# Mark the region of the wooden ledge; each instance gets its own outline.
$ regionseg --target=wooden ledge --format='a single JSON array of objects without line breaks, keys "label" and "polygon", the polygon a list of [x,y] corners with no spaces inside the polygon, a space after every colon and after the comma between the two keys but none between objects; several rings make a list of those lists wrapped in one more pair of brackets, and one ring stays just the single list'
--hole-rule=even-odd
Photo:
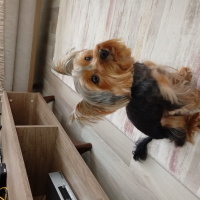
[{"label": "wooden ledge", "polygon": [[[82,154],[86,152],[91,150],[92,149],[92,145],[91,143],[87,143],[76,141],[78,140],[72,139],[70,138],[72,142],[80,154]],[[45,96],[43,97],[47,104],[48,103],[55,101],[55,97],[53,96]]]}]

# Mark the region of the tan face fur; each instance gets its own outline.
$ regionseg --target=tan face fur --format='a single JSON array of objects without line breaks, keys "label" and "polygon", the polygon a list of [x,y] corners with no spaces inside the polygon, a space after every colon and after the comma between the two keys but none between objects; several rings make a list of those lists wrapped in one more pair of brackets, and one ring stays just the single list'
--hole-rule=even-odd
[{"label": "tan face fur", "polygon": [[[130,91],[130,87],[132,83],[132,73],[134,60],[131,56],[131,51],[123,44],[118,40],[110,40],[103,43],[97,45],[94,50],[86,50],[81,52],[77,54],[74,60],[74,70],[73,75],[76,76],[76,71],[82,71],[81,78],[82,84],[85,84],[85,87],[92,91],[112,91],[116,95],[128,95]],[[99,55],[99,49],[105,49],[109,51],[108,57],[104,60],[101,59]],[[96,79],[96,84],[95,82]]]},{"label": "tan face fur", "polygon": [[[128,103],[130,96],[130,90],[133,80],[133,68],[134,60],[131,54],[131,50],[124,45],[120,40],[115,39],[109,40],[99,44],[97,44],[93,50],[85,50],[77,52],[75,55],[73,53],[73,65],[68,66],[68,62],[67,57],[60,62],[54,69],[59,72],[64,74],[63,72],[67,71],[67,75],[69,75],[69,66],[71,71],[71,75],[73,76],[76,89],[80,93],[83,98],[82,102],[78,104],[74,113],[73,118],[92,121],[105,115],[111,113],[124,106]],[[102,51],[107,53],[107,55],[102,54]],[[71,59],[72,56],[67,56]]]}]

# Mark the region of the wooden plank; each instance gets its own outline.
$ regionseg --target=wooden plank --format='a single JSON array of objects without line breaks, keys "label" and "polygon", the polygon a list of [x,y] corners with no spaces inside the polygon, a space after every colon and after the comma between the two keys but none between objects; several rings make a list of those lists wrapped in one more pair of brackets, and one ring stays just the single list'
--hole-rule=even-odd
[{"label": "wooden plank", "polygon": [[[52,112],[48,107],[45,101],[42,96],[38,92],[37,102],[35,106],[36,108],[35,112],[37,117],[42,124],[46,124],[47,129],[50,123],[50,129],[53,128],[58,127],[58,132],[57,139],[55,145],[53,145],[54,140],[52,135],[51,142],[50,147],[46,147],[45,151],[51,148],[50,152],[52,152],[51,146],[55,147],[54,148],[52,165],[49,163],[46,169],[47,172],[49,170],[48,166],[51,166],[51,170],[56,171],[61,171],[64,175],[75,194],[78,199],[84,200],[93,199],[105,200],[109,199],[82,158],[76,149],[64,130]],[[38,163],[43,162],[38,151],[43,151],[43,145],[47,145],[47,142],[41,138],[46,138],[50,135],[48,132],[49,130],[46,130],[45,136],[41,136],[38,138],[36,138],[36,131],[40,134],[40,128],[46,126],[36,126],[32,127],[29,125],[25,127],[23,126],[16,126],[19,134],[19,139],[22,147],[22,151],[24,155],[25,159],[25,163],[29,163],[27,168],[31,184],[33,187],[33,194],[37,187],[41,186],[36,186],[32,182],[33,177],[37,170],[32,168],[31,164],[35,166],[36,165],[35,161],[39,159]],[[19,151],[21,152],[14,123],[12,121],[13,125],[14,135],[16,141],[12,142],[18,144]],[[17,97],[17,94],[19,95],[19,99],[24,99],[28,98],[25,94],[21,93],[14,93],[12,95],[8,95]],[[4,141],[4,148],[8,142],[10,146],[13,145],[9,140]],[[32,156],[32,152],[38,155],[36,157]],[[43,168],[46,163],[41,164],[40,167]],[[9,103],[7,97],[6,102],[9,108]],[[14,190],[16,188],[13,186],[10,191]],[[15,154],[16,160],[20,159]],[[10,116],[12,117],[11,109],[10,111]],[[21,160],[23,160],[21,153]],[[24,166],[23,166],[25,173],[26,173]],[[30,200],[26,198],[20,198],[24,199]],[[11,153],[12,154],[12,149],[10,149]],[[30,128],[30,134],[28,131]],[[18,191],[24,191],[19,189]],[[24,102],[24,101],[17,102]],[[29,94],[26,95],[29,96]]]},{"label": "wooden plank", "polygon": [[107,200],[108,198],[107,196],[82,158],[79,154],[72,142],[62,127],[57,119],[53,114],[51,110],[46,106],[46,103],[42,96],[38,93],[39,98],[38,99],[37,111],[36,111],[42,120],[52,124],[53,125],[58,126],[58,134],[55,146],[54,157],[52,165],[52,170],[55,171],[62,171],[62,172],[67,180],[73,191],[78,199],[85,200],[92,199]]},{"label": "wooden plank", "polygon": [[3,162],[5,162],[7,167],[7,184],[9,195],[9,200],[33,200],[27,175],[24,163],[23,158],[18,139],[11,111],[9,104],[9,100],[5,91],[3,97],[2,102],[3,106],[2,107],[2,140],[3,158]]},{"label": "wooden plank", "polygon": [[52,126],[17,126],[16,128],[22,153],[26,168],[28,176],[31,189],[33,196],[45,195],[46,191],[47,180],[48,174],[52,171],[50,171],[52,163],[52,157],[57,134],[58,134],[58,127]]},{"label": "wooden plank", "polygon": [[28,92],[32,92],[34,79],[36,58],[37,48],[38,40],[39,28],[40,22],[41,8],[42,4],[42,0],[36,0],[35,11],[34,24],[33,33],[32,46],[31,55],[30,68],[29,73],[28,88]]},{"label": "wooden plank", "polygon": [[[84,129],[82,132],[82,137],[93,144],[93,152],[90,156],[90,160],[89,165],[92,171],[96,174],[97,178],[102,185],[105,191],[109,196],[110,199],[117,200],[168,200],[165,197],[166,194],[162,193],[156,184],[154,184],[154,180],[145,175],[140,169],[131,168],[123,162],[117,154],[117,153],[113,151],[107,143],[107,141],[103,140],[98,134],[94,133],[92,129],[88,130]],[[119,143],[115,145],[120,149],[122,149]]]},{"label": "wooden plank", "polygon": [[9,100],[12,114],[14,119],[15,125],[36,125],[35,122],[36,115],[35,114],[35,109],[37,102],[37,94],[31,93],[14,93],[10,92],[8,93],[7,93]]},{"label": "wooden plank", "polygon": [[164,194],[166,200],[179,200],[177,199],[186,200],[198,200],[199,198],[182,184],[170,174],[160,165],[155,162],[150,156],[144,163],[134,161],[133,158],[131,161],[130,168],[137,170],[135,171],[139,170],[146,178],[147,176],[149,180],[152,180],[152,185],[156,185],[160,192]]}]

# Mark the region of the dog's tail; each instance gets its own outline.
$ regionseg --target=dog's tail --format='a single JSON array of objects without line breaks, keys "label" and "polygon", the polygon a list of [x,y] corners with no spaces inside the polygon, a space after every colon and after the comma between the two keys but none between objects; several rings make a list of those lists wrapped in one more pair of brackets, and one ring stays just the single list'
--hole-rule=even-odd
[{"label": "dog's tail", "polygon": [[151,137],[148,137],[140,139],[136,142],[136,148],[133,152],[133,156],[134,160],[138,161],[142,161],[146,160],[147,156],[147,147],[148,143],[152,141],[153,138]]},{"label": "dog's tail", "polygon": [[186,140],[187,134],[187,120],[185,117],[181,116],[168,116],[170,117],[166,117],[160,121],[162,122],[156,126],[152,127],[153,128],[149,130],[144,133],[150,136],[142,139],[139,139],[136,143],[136,147],[134,151],[133,152],[134,157],[133,155],[134,160],[138,161],[142,161],[146,160],[147,156],[147,147],[148,143],[152,141],[154,139],[159,140],[157,139],[162,139],[167,138],[174,142],[176,145],[177,146],[183,146]]},{"label": "dog's tail", "polygon": [[[152,136],[150,138],[150,136],[145,138],[139,139],[136,143],[136,147],[134,151],[133,152],[133,156],[134,160],[138,161],[142,161],[146,160],[147,156],[147,147],[148,143],[152,141],[154,139],[158,140],[159,139],[169,138],[170,140],[174,142],[176,146],[183,146],[185,143],[187,136],[188,131],[186,125],[187,120],[183,118],[182,117],[177,119],[176,116],[170,116],[170,119],[166,120],[165,119],[165,124],[164,122],[162,123],[166,125],[162,127],[161,123],[159,126],[153,128],[153,130],[148,130],[151,131],[145,134],[148,134]],[[169,123],[169,122],[174,119],[176,120],[174,121],[183,120],[181,121],[186,123],[179,124],[175,123]],[[166,123],[168,121],[168,124]]]},{"label": "dog's tail", "polygon": [[148,143],[152,141],[152,139],[159,139],[168,138],[175,143],[176,146],[182,146],[184,145],[186,141],[193,143],[193,139],[195,132],[196,132],[200,130],[200,113],[195,113],[195,114],[180,116],[167,116],[163,117],[161,121],[161,125],[155,128],[153,131],[154,133],[158,133],[151,137],[142,138],[144,139],[139,139],[136,143],[136,148],[133,152],[133,158],[137,161],[141,161],[146,160],[147,156],[147,147]]},{"label": "dog's tail", "polygon": [[141,161],[146,159],[147,157],[147,147],[148,143],[152,141],[152,139],[162,139],[167,138],[174,142],[176,146],[183,146],[186,140],[188,131],[188,117],[186,116],[163,116],[160,123],[151,127],[151,129],[144,132],[146,135],[151,136],[146,138],[138,140],[136,143],[136,148],[134,152],[132,153],[134,154],[133,158],[136,160]]}]

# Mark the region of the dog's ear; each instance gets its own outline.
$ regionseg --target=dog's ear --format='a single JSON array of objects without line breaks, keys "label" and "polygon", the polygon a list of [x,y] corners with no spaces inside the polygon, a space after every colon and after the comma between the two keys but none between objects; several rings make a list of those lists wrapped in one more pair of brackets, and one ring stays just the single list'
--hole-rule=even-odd
[{"label": "dog's ear", "polygon": [[96,106],[89,103],[84,100],[83,100],[77,104],[76,108],[71,115],[70,118],[71,121],[76,120],[80,122],[81,124],[94,123],[98,120],[107,115],[115,111],[106,110],[105,108]]},{"label": "dog's ear", "polygon": [[73,61],[75,57],[80,51],[74,51],[76,52],[72,52],[68,53],[65,55],[60,59],[59,60],[57,63],[58,64],[53,65],[53,70],[54,70],[59,73],[62,74],[71,76],[71,75],[73,68]]}]

